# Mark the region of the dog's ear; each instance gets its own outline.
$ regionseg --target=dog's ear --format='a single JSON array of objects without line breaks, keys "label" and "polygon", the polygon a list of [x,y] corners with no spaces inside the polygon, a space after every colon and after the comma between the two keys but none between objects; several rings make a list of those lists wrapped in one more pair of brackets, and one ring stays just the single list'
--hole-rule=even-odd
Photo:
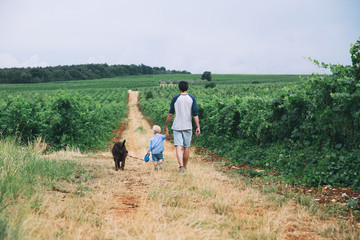
[{"label": "dog's ear", "polygon": [[122,146],[125,147],[125,144],[126,140],[124,140]]}]

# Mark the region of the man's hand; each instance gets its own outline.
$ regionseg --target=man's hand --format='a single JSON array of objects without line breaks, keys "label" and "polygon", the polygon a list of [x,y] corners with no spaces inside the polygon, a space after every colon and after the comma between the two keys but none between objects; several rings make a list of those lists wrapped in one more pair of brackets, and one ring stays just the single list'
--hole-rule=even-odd
[{"label": "man's hand", "polygon": [[171,119],[172,119],[173,115],[174,114],[169,113],[166,119],[165,125],[164,128],[166,135],[167,139],[169,139],[169,135],[168,128],[167,126]]},{"label": "man's hand", "polygon": [[194,116],[194,120],[195,122],[197,127],[196,132],[196,136],[198,137],[199,136],[201,131],[200,130],[199,117],[198,116]]},{"label": "man's hand", "polygon": [[169,134],[167,126],[164,127],[165,130],[166,138],[169,139]]},{"label": "man's hand", "polygon": [[199,136],[201,131],[200,132],[200,128],[199,126],[196,130],[196,136],[198,137]]}]

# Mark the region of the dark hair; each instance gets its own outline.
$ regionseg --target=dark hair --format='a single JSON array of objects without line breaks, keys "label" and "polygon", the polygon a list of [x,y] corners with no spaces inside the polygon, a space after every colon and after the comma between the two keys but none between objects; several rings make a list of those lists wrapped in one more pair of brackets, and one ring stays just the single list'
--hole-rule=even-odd
[{"label": "dark hair", "polygon": [[181,92],[184,92],[188,90],[188,83],[185,81],[181,81],[179,84],[179,88]]}]

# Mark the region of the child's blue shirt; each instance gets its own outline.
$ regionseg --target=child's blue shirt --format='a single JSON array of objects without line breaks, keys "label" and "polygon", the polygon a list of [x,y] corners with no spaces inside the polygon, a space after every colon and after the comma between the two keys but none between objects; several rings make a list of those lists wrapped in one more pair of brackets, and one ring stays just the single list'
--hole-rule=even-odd
[{"label": "child's blue shirt", "polygon": [[156,154],[160,153],[164,151],[164,146],[163,142],[166,138],[166,135],[158,134],[154,134],[151,139],[150,142],[148,149],[152,154]]}]

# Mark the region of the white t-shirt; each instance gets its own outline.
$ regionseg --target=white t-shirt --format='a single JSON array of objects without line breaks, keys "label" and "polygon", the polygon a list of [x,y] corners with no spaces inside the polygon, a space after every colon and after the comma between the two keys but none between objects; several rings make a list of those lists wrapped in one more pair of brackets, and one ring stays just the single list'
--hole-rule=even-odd
[{"label": "white t-shirt", "polygon": [[173,98],[170,105],[170,109],[169,113],[174,114],[175,112],[175,118],[172,127],[173,130],[177,130],[179,131],[184,130],[188,130],[192,129],[192,122],[191,115],[196,116],[198,116],[198,112],[197,103],[195,97],[189,94],[179,94]]}]

